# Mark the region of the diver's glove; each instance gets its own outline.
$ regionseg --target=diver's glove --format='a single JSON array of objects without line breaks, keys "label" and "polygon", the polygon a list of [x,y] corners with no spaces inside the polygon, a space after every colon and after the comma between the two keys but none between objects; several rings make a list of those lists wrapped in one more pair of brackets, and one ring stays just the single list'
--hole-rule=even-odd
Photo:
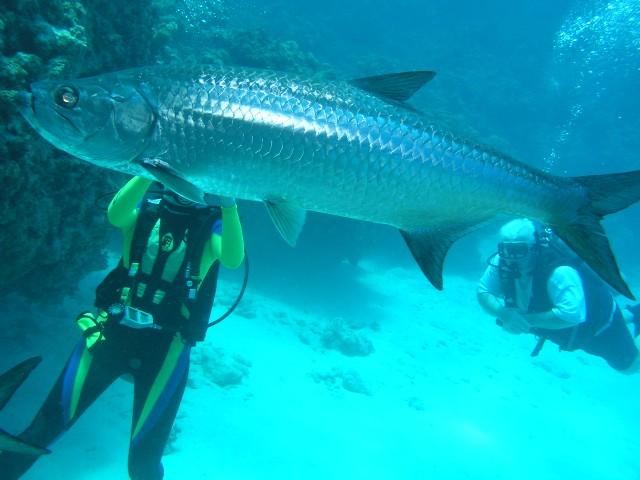
[{"label": "diver's glove", "polygon": [[97,318],[92,312],[83,312],[76,318],[76,322],[85,337],[87,349],[91,350],[98,342],[105,340],[104,331],[104,323],[107,319],[106,313],[101,311]]}]

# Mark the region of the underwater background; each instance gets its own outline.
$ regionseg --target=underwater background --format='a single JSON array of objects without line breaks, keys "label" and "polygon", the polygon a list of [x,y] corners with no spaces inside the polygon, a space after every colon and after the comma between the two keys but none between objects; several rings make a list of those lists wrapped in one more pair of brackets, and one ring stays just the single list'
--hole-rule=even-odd
[{"label": "underwater background", "polygon": [[[203,62],[278,69],[326,78],[348,78],[424,68],[439,73],[410,103],[452,129],[554,174],[571,176],[640,169],[640,1],[542,0],[536,2],[271,0],[262,1],[114,0],[5,0],[0,8],[0,326],[0,371],[31,355],[42,354],[45,359],[0,415],[1,428],[18,433],[33,416],[80,336],[72,319],[92,304],[95,285],[116,262],[120,239],[105,219],[103,206],[127,177],[74,160],[39,139],[14,109],[15,94],[37,79],[77,77],[155,63]],[[327,478],[436,479],[639,479],[640,474],[638,401],[640,378],[618,375],[599,359],[580,353],[561,353],[551,344],[532,360],[533,337],[507,335],[476,305],[475,286],[495,245],[502,218],[454,245],[445,265],[445,290],[439,293],[425,280],[396,231],[387,227],[311,213],[295,249],[282,242],[261,205],[239,202],[251,266],[248,290],[236,313],[208,333],[207,341],[194,349],[190,380],[165,457],[166,478],[213,479]],[[131,412],[131,385],[119,380],[53,448],[54,454],[41,459],[24,478],[124,479]],[[637,204],[603,222],[624,275],[635,293],[640,292],[640,263],[636,249],[640,209]],[[239,291],[243,271],[223,272],[214,316],[224,313]]]}]

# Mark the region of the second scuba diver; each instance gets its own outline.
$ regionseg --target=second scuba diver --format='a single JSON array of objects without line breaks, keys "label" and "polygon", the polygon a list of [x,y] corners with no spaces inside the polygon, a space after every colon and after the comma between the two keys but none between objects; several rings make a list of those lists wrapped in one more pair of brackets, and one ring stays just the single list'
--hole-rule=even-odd
[{"label": "second scuba diver", "polygon": [[483,309],[496,318],[499,325],[511,333],[532,333],[539,338],[538,344],[531,355],[537,355],[545,341],[549,340],[565,351],[581,350],[604,359],[615,370],[626,373],[633,373],[640,369],[640,353],[633,336],[627,327],[621,310],[607,285],[570,251],[549,229],[535,224],[529,219],[523,218],[514,220],[504,225],[500,231],[501,240],[498,246],[498,254],[492,258],[479,283],[477,291],[478,300]]},{"label": "second scuba diver", "polygon": [[[46,400],[30,425],[19,437],[26,442],[46,447],[68,429],[109,385],[122,375],[129,374],[134,382],[133,420],[129,448],[128,472],[132,480],[156,480],[164,477],[161,458],[186,385],[191,347],[204,339],[213,303],[219,266],[236,269],[244,259],[243,235],[235,200],[220,198],[220,207],[200,205],[189,201],[144,178],[134,177],[117,194],[108,207],[108,218],[111,224],[121,229],[124,239],[123,255],[118,265],[96,289],[96,313],[86,312],[78,316],[77,321],[84,337],[75,348]],[[38,457],[4,451],[0,456],[0,472],[3,480],[18,479]]]}]

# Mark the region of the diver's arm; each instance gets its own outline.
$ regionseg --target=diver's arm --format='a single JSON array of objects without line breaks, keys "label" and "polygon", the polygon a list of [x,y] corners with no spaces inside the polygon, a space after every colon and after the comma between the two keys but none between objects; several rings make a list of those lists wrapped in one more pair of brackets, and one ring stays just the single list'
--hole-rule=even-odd
[{"label": "diver's arm", "polygon": [[541,328],[554,330],[559,329],[569,328],[576,325],[559,318],[552,309],[544,312],[524,315],[524,317],[529,324],[534,328]]},{"label": "diver's arm", "polygon": [[502,296],[502,291],[498,267],[498,259],[493,263],[489,263],[478,284],[477,291],[477,298],[480,305],[487,313],[493,316],[499,316],[501,312],[506,308]]},{"label": "diver's arm", "polygon": [[118,192],[110,202],[107,213],[107,217],[110,223],[117,228],[126,229],[135,223],[137,216],[137,208],[140,201],[153,181],[142,177],[136,176],[127,182]]},{"label": "diver's arm", "polygon": [[477,297],[480,304],[485,311],[496,318],[496,323],[509,333],[516,334],[526,333],[530,331],[531,325],[528,321],[528,317],[524,315],[516,308],[505,307],[503,299],[488,292],[484,292],[478,291]]},{"label": "diver's arm", "polygon": [[496,322],[506,331],[513,334],[518,334],[530,331],[530,326],[526,321],[520,311],[516,308],[511,308],[506,306],[503,296],[501,282],[497,263],[495,264],[490,263],[483,275],[477,287],[477,298],[480,305],[489,315],[496,317]]},{"label": "diver's arm", "polygon": [[478,290],[477,294],[477,298],[480,305],[488,314],[499,317],[501,312],[505,309],[504,301],[499,297],[489,292],[483,291]]},{"label": "diver's arm", "polygon": [[224,267],[234,269],[240,266],[244,258],[244,244],[242,228],[236,205],[235,204],[225,207],[221,207],[222,213],[222,235],[214,234],[209,245],[213,249],[212,254],[214,258],[218,258]]},{"label": "diver's arm", "polygon": [[550,310],[524,316],[533,328],[558,329],[570,328],[586,320],[586,308],[584,291],[579,273],[570,266],[560,266],[554,270],[547,283],[547,292],[553,305]]}]

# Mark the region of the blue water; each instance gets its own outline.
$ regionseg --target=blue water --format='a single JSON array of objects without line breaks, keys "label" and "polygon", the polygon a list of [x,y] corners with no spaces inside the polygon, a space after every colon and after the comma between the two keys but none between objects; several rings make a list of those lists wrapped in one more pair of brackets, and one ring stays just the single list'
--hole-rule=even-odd
[{"label": "blue water", "polygon": [[[400,1],[345,2],[333,1],[242,1],[232,7],[229,22],[266,30],[277,38],[293,39],[345,78],[402,70],[426,69],[435,70],[438,76],[412,99],[413,104],[436,119],[443,118],[461,133],[494,146],[523,161],[558,175],[581,175],[637,169],[640,165],[639,105],[640,63],[640,1],[550,1],[528,2],[496,1],[492,2]],[[412,261],[397,241],[395,234],[380,227],[359,225],[323,218],[304,232],[301,247],[284,255],[293,265],[304,265],[309,256],[307,245],[319,255],[334,255],[336,248],[323,249],[319,244],[327,241],[319,224],[326,225],[331,239],[346,228],[340,246],[350,252],[362,248],[361,237],[375,235],[394,261]],[[640,218],[640,208],[635,206],[605,221],[618,255],[628,275],[637,268],[634,228]],[[278,252],[283,246],[267,244]],[[458,265],[454,257],[448,262]]]},{"label": "blue water", "polygon": [[[196,360],[171,452],[166,456],[167,478],[292,479],[302,478],[433,479],[640,479],[637,403],[640,396],[640,377],[623,377],[587,355],[560,353],[548,346],[538,360],[528,358],[532,339],[503,335],[475,304],[474,287],[494,246],[499,220],[456,245],[446,263],[445,293],[437,293],[421,276],[398,233],[388,228],[311,213],[298,245],[292,249],[281,241],[260,205],[240,203],[251,266],[251,285],[240,312],[213,331]],[[640,1],[542,0],[534,2],[496,1],[268,0],[204,1],[177,0],[176,15],[185,28],[181,47],[204,48],[198,34],[202,25],[216,24],[262,30],[278,40],[293,40],[342,79],[418,68],[435,70],[438,76],[411,100],[414,106],[468,135],[553,174],[572,176],[640,169]],[[29,475],[34,480],[66,475],[69,480],[118,478],[124,474],[130,403],[128,385],[118,385],[104,397]],[[42,314],[18,300],[4,306],[15,335],[3,337],[7,362],[47,350],[48,357],[21,393],[21,403],[0,417],[1,424],[17,432],[34,412],[77,337],[70,318],[91,300],[91,289],[98,279],[90,277],[78,296],[44,312],[61,325],[53,335],[47,331],[24,332],[15,326],[23,318]],[[636,205],[604,221],[622,270],[635,292],[640,292],[640,263],[636,252],[640,209]],[[351,357],[322,345],[323,331],[337,322],[373,341],[375,352],[367,356]],[[211,383],[204,366],[220,352],[248,360],[248,375],[237,385],[223,388]],[[238,272],[225,274],[217,313],[232,301],[241,279]]]}]

